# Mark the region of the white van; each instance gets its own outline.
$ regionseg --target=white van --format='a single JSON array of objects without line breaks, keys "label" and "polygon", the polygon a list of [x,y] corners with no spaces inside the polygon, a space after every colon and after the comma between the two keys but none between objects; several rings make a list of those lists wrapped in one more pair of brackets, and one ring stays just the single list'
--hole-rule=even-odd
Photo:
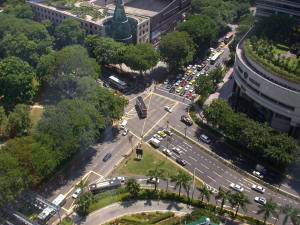
[{"label": "white van", "polygon": [[155,147],[157,148],[160,147],[160,141],[159,140],[155,138],[151,138],[149,142],[151,144]]},{"label": "white van", "polygon": [[128,122],[127,120],[123,120],[121,124],[121,129],[124,129],[126,126]]}]

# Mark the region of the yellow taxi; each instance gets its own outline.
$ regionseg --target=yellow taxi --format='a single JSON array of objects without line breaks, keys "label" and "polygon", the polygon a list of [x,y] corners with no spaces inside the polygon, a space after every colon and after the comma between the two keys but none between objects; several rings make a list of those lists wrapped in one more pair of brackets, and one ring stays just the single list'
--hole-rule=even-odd
[{"label": "yellow taxi", "polygon": [[158,131],[157,134],[164,138],[167,136],[163,131]]},{"label": "yellow taxi", "polygon": [[176,90],[177,93],[181,92],[183,88],[184,87],[178,87]]},{"label": "yellow taxi", "polygon": [[190,81],[189,84],[189,85],[193,85],[195,83],[195,79],[194,79]]},{"label": "yellow taxi", "polygon": [[189,70],[185,72],[187,73],[185,74],[190,75],[192,72],[192,70]]}]

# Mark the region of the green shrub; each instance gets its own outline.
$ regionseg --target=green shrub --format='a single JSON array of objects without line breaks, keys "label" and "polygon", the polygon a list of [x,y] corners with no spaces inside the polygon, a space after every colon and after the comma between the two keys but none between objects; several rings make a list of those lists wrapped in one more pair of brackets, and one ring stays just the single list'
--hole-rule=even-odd
[{"label": "green shrub", "polygon": [[174,213],[172,212],[166,212],[168,213],[161,214],[153,218],[148,221],[149,224],[155,224],[163,220],[170,218],[174,216]]},{"label": "green shrub", "polygon": [[276,44],[276,47],[281,50],[284,51],[289,51],[289,47],[281,44]]}]

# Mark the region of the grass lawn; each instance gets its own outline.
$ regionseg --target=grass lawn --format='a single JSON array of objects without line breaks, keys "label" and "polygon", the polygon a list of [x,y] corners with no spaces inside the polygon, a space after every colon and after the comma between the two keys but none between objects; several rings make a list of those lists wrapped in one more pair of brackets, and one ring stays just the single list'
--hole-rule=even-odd
[{"label": "grass lawn", "polygon": [[169,160],[167,160],[165,156],[161,154],[155,149],[151,147],[147,144],[143,144],[142,146],[143,152],[143,157],[140,161],[140,159],[136,159],[136,155],[135,153],[131,154],[130,155],[129,157],[124,159],[112,173],[112,176],[119,175],[125,176],[142,175],[147,175],[147,174],[150,169],[154,169],[156,165],[161,165],[160,168],[165,170],[165,176],[170,178],[172,176],[176,175],[178,170],[182,169],[177,165]]},{"label": "grass lawn", "polygon": [[40,119],[42,115],[43,109],[44,108],[32,108],[30,112],[30,117],[32,124],[32,129],[31,127],[32,131],[35,127],[37,123]]},{"label": "grass lawn", "polygon": [[103,224],[106,225],[111,225],[115,224],[122,225],[133,225],[140,224],[138,225],[147,224],[162,224],[161,221],[167,222],[165,221],[170,219],[174,217],[174,213],[170,212],[163,213],[161,212],[151,212],[149,213],[143,213],[128,215],[122,217],[110,222]]}]

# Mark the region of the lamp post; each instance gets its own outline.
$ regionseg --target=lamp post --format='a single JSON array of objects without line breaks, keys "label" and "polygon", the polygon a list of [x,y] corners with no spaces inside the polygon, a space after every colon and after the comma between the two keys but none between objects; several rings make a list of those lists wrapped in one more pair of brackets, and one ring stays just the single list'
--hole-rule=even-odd
[{"label": "lamp post", "polygon": [[192,197],[192,201],[193,199],[195,187],[195,172],[196,168],[194,168],[193,173],[193,184]]}]

